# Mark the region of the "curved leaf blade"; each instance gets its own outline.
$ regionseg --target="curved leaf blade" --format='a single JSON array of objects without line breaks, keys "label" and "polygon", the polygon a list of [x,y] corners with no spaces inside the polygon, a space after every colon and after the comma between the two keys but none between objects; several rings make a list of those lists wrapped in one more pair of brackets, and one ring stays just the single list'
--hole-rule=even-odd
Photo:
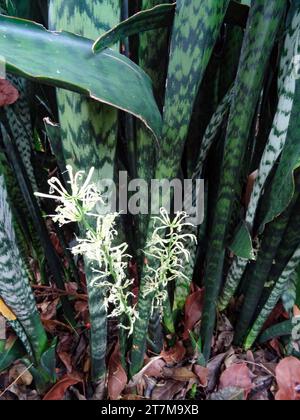
[{"label": "curved leaf blade", "polygon": [[175,3],[173,4],[160,4],[150,9],[139,12],[119,24],[98,38],[93,45],[93,53],[99,53],[117,42],[127,37],[141,33],[146,31],[165,27],[171,25],[174,15],[175,7]]},{"label": "curved leaf blade", "polygon": [[[161,131],[162,119],[153,95],[151,80],[141,69],[127,58],[112,50],[108,50],[96,55],[92,53],[92,41],[83,37],[67,32],[53,32],[46,30],[43,26],[30,21],[4,16],[0,16],[0,51],[6,62],[7,70],[25,77],[44,83],[71,90],[86,95],[95,100],[112,106],[130,113],[140,119],[159,137]],[[45,54],[52,59],[45,61]]]}]

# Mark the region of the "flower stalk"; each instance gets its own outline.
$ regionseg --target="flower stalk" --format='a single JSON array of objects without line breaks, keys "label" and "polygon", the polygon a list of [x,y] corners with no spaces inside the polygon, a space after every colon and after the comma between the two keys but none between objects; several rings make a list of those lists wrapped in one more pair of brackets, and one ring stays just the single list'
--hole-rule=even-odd
[{"label": "flower stalk", "polygon": [[190,253],[187,248],[187,242],[197,242],[195,235],[186,232],[187,227],[194,226],[190,223],[186,222],[188,215],[184,212],[178,212],[172,221],[165,208],[160,208],[160,216],[154,217],[155,223],[155,227],[151,239],[146,245],[145,254],[153,261],[153,265],[147,264],[147,273],[146,278],[147,282],[144,289],[144,296],[152,295],[152,314],[155,310],[159,310],[163,314],[165,308],[167,307],[165,303],[168,298],[168,294],[167,287],[170,282],[187,278],[183,272],[183,261],[189,262],[190,257]]},{"label": "flower stalk", "polygon": [[[130,300],[133,295],[131,291],[134,279],[127,279],[127,272],[128,261],[132,257],[127,253],[128,245],[124,243],[114,246],[118,233],[114,226],[119,213],[109,213],[105,214],[93,213],[97,203],[105,203],[95,184],[91,182],[95,168],[90,170],[85,180],[83,170],[73,174],[72,166],[67,166],[67,171],[69,176],[70,194],[58,178],[51,178],[48,182],[50,186],[50,194],[35,193],[39,197],[53,199],[60,202],[56,209],[56,214],[51,216],[55,222],[58,222],[61,226],[73,222],[80,222],[84,227],[86,234],[84,238],[77,238],[77,245],[72,248],[73,255],[83,255],[91,263],[92,271],[95,275],[91,282],[92,286],[104,288],[105,292],[104,306],[108,314],[111,305],[114,309],[106,316],[119,318],[119,327],[128,330],[129,335],[132,334],[134,324],[138,314],[134,307],[129,304]],[[92,218],[96,223],[96,228],[93,227]],[[123,324],[121,319],[127,319]]]}]

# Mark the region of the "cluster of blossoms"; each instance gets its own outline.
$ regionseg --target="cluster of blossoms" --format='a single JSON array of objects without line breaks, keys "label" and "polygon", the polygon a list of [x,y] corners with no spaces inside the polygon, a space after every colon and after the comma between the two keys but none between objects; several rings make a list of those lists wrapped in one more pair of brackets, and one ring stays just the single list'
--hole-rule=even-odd
[{"label": "cluster of blossoms", "polygon": [[[97,217],[97,225],[96,230],[88,229],[86,238],[82,239],[78,238],[78,245],[72,249],[73,255],[84,255],[88,260],[92,262],[92,269],[95,274],[91,285],[103,288],[107,291],[104,303],[107,311],[110,303],[114,308],[108,317],[117,317],[121,318],[125,316],[127,321],[126,325],[120,321],[120,327],[129,330],[129,334],[132,334],[135,321],[139,315],[134,307],[129,303],[133,295],[130,291],[133,285],[133,280],[127,279],[126,270],[128,265],[127,261],[132,257],[126,253],[128,246],[125,242],[119,245],[113,245],[117,237],[117,232],[115,228],[116,219],[119,214],[115,213]],[[108,279],[113,278],[113,283]]]},{"label": "cluster of blossoms", "polygon": [[162,312],[164,302],[168,297],[167,286],[170,281],[181,279],[187,279],[183,272],[183,260],[189,261],[190,257],[190,253],[187,249],[188,243],[197,241],[195,235],[186,232],[186,228],[194,225],[186,222],[188,215],[184,212],[177,212],[175,218],[171,219],[165,208],[160,208],[160,217],[154,217],[156,226],[153,232],[151,239],[147,242],[145,253],[151,262],[147,267],[148,273],[146,278],[147,282],[144,292],[145,297],[149,295],[153,296],[152,311],[158,309]]},{"label": "cluster of blossoms", "polygon": [[92,183],[91,182],[95,168],[91,168],[85,181],[82,182],[85,175],[85,171],[78,171],[74,176],[72,166],[66,166],[69,179],[68,183],[70,186],[70,192],[64,187],[59,179],[53,176],[48,182],[50,187],[49,194],[35,193],[36,196],[43,198],[49,198],[55,200],[61,204],[56,209],[56,214],[50,216],[54,222],[58,222],[60,226],[74,222],[82,222],[86,216],[96,216],[90,213],[95,207],[97,203],[103,203],[103,199],[97,189],[96,184]]},{"label": "cluster of blossoms", "polygon": [[[74,174],[71,166],[67,166],[70,189],[70,193],[55,176],[49,180],[50,190],[49,194],[35,193],[38,197],[55,199],[59,204],[56,209],[56,214],[51,216],[54,221],[62,225],[74,222],[80,222],[86,232],[85,238],[77,238],[78,244],[72,248],[72,254],[77,255],[83,255],[91,264],[92,269],[95,274],[92,284],[105,289],[105,296],[104,304],[107,310],[111,303],[114,307],[109,317],[120,317],[120,327],[129,330],[130,335],[133,330],[134,322],[138,316],[137,311],[129,304],[133,294],[129,291],[132,287],[133,280],[127,279],[126,270],[128,265],[127,261],[131,258],[126,252],[128,247],[126,243],[119,245],[114,245],[118,236],[115,225],[118,213],[100,215],[96,213],[92,213],[97,205],[103,204],[103,200],[95,184],[91,182],[95,168],[90,170],[88,175],[84,181],[85,172],[81,171]],[[126,317],[126,322],[122,322],[122,317]]]},{"label": "cluster of blossoms", "polygon": [[[58,178],[54,177],[49,180],[50,190],[49,194],[35,193],[38,197],[55,199],[59,204],[56,209],[56,214],[51,217],[62,226],[73,222],[78,222],[85,228],[85,238],[77,238],[77,245],[72,248],[72,254],[77,255],[83,255],[90,264],[95,275],[91,284],[103,288],[105,292],[104,304],[107,311],[111,304],[114,308],[109,316],[120,318],[119,326],[128,330],[131,335],[135,321],[139,316],[135,308],[130,303],[134,295],[130,292],[134,282],[126,276],[128,261],[131,257],[127,252],[127,243],[116,245],[118,233],[115,226],[118,213],[100,214],[94,209],[104,203],[103,199],[97,188],[96,184],[92,183],[94,168],[89,171],[88,175],[84,181],[85,172],[81,171],[74,174],[71,166],[67,166],[69,180],[70,192],[66,189]],[[188,232],[187,228],[194,225],[186,222],[188,215],[184,212],[178,212],[172,220],[165,208],[160,208],[160,216],[154,218],[155,227],[151,239],[147,244],[145,253],[151,262],[147,267],[146,286],[144,292],[144,296],[152,295],[152,311],[156,309],[163,310],[163,305],[168,296],[167,291],[167,286],[170,281],[181,279],[187,279],[183,272],[183,260],[189,261],[190,253],[186,248],[190,242],[196,242],[196,237]]]}]

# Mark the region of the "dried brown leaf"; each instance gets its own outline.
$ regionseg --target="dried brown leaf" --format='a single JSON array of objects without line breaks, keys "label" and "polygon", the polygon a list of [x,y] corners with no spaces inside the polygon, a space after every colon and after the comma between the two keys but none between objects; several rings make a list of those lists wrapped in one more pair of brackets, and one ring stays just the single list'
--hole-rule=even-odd
[{"label": "dried brown leaf", "polygon": [[63,377],[60,381],[56,383],[44,397],[43,400],[49,401],[58,400],[62,400],[68,388],[81,382],[82,382],[82,380],[79,375],[78,375],[72,374],[74,375],[67,375]]},{"label": "dried brown leaf", "polygon": [[278,365],[276,369],[276,378],[279,390],[276,395],[276,400],[300,400],[300,361],[296,358],[291,356],[282,360]]},{"label": "dried brown leaf", "polygon": [[208,383],[209,369],[205,367],[198,365],[194,365],[193,368],[194,373],[196,374],[199,380],[199,382],[201,386],[206,388],[208,385]]},{"label": "dried brown leaf", "polygon": [[0,77],[0,107],[4,106],[11,105],[17,101],[19,97],[19,93],[17,89],[6,79],[1,79]]},{"label": "dried brown leaf", "polygon": [[125,388],[127,383],[127,375],[121,363],[120,348],[119,342],[117,342],[115,346],[114,350],[110,358],[108,366],[108,395],[111,400],[116,400],[120,397],[122,392]]},{"label": "dried brown leaf", "polygon": [[204,288],[197,290],[188,296],[185,306],[184,329],[183,339],[186,340],[189,338],[189,331],[192,331],[196,323],[200,321],[202,315],[204,299]]},{"label": "dried brown leaf", "polygon": [[187,382],[192,379],[196,379],[196,375],[195,374],[190,368],[186,367],[170,368],[165,368],[167,367],[163,368],[163,374],[164,378],[169,379],[171,379],[182,382]]},{"label": "dried brown leaf", "polygon": [[243,389],[245,397],[246,399],[252,388],[251,372],[248,367],[246,363],[240,363],[238,364],[234,364],[224,371],[220,378],[219,389],[223,389],[231,387],[236,388]]},{"label": "dried brown leaf", "polygon": [[158,384],[154,390],[151,397],[152,400],[173,400],[176,394],[178,394],[182,389],[182,382],[171,380],[166,381],[166,382]]},{"label": "dried brown leaf", "polygon": [[161,356],[165,361],[168,364],[173,364],[181,362],[184,358],[186,354],[186,350],[182,343],[183,342],[177,342],[173,347],[166,351],[164,350],[162,351]]}]

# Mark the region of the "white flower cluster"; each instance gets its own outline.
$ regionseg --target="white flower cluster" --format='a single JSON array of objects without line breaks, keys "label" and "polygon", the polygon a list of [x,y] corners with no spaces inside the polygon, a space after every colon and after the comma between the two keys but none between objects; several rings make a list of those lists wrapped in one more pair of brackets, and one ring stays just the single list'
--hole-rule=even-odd
[{"label": "white flower cluster", "polygon": [[50,186],[49,194],[35,193],[36,196],[43,198],[49,198],[57,201],[61,204],[56,209],[56,214],[51,216],[55,222],[58,222],[61,226],[73,222],[81,222],[86,215],[93,210],[96,204],[100,202],[103,203],[103,200],[95,184],[91,182],[94,171],[94,167],[90,170],[86,180],[82,182],[85,172],[83,171],[78,171],[74,176],[72,167],[70,165],[66,166],[69,179],[68,183],[69,183],[71,190],[71,194],[66,190],[59,179],[53,176],[48,182]]},{"label": "white flower cluster", "polygon": [[[83,181],[84,175],[83,171],[77,172],[74,176],[72,166],[67,166],[67,170],[69,177],[70,193],[66,190],[58,178],[53,177],[48,182],[50,186],[50,194],[35,193],[38,197],[54,199],[60,203],[56,210],[56,214],[52,216],[53,220],[61,225],[73,222],[79,222],[85,227],[86,233],[86,238],[78,238],[78,244],[71,250],[74,255],[83,255],[92,265],[92,269],[95,274],[92,284],[96,286],[104,288],[106,297],[104,303],[107,311],[110,304],[112,304],[114,308],[109,316],[122,318],[126,317],[124,325],[120,319],[120,327],[129,330],[130,335],[133,331],[133,327],[138,314],[134,307],[129,303],[133,295],[129,290],[132,288],[133,280],[127,279],[126,272],[128,264],[128,260],[132,257],[126,253],[128,247],[126,243],[116,246],[114,244],[118,234],[115,228],[116,219],[119,214],[117,213],[101,215],[92,213],[97,203],[103,203],[103,200],[95,184],[91,182],[95,168],[91,169],[85,181]],[[93,228],[94,224],[90,222],[91,218],[96,218],[96,228]]]},{"label": "white flower cluster", "polygon": [[[120,321],[119,327],[129,330],[129,335],[132,334],[135,321],[138,317],[138,313],[133,306],[129,304],[134,295],[130,292],[134,280],[127,279],[126,272],[128,261],[132,256],[126,253],[128,247],[126,243],[114,247],[114,242],[118,234],[115,228],[115,223],[119,213],[115,213],[97,217],[97,227],[95,232],[91,229],[87,230],[87,237],[83,239],[78,239],[78,245],[72,249],[73,255],[85,255],[87,259],[91,261],[93,265],[93,272],[96,274],[91,284],[100,287],[105,288],[106,296],[104,304],[107,310],[111,303],[114,308],[108,317],[121,317],[126,316],[126,325]],[[108,279],[113,278],[113,283]],[[97,268],[94,268],[96,264]]]},{"label": "white flower cluster", "polygon": [[144,290],[144,296],[153,295],[152,311],[157,308],[162,311],[164,301],[168,298],[167,286],[169,282],[181,278],[187,278],[183,272],[183,260],[189,261],[190,257],[190,252],[186,249],[189,242],[197,242],[195,235],[184,232],[186,227],[193,225],[184,221],[189,217],[185,212],[178,212],[172,221],[165,208],[160,208],[160,217],[154,217],[156,226],[153,232],[151,239],[146,246],[145,254],[153,260],[153,266],[149,263],[147,266],[148,273],[146,279],[146,286]]}]

